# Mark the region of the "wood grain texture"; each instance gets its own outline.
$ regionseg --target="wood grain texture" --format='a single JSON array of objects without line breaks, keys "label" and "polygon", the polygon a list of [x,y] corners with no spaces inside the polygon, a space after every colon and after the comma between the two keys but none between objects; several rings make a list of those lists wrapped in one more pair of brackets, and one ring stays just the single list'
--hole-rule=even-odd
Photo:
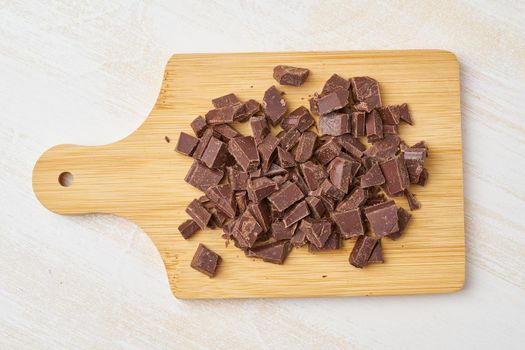
[{"label": "wood grain texture", "polygon": [[[147,233],[157,247],[164,262],[173,293],[180,298],[229,298],[410,294],[453,292],[463,287],[464,279],[463,178],[462,170],[459,66],[455,56],[449,52],[435,50],[417,51],[373,51],[286,53],[200,54],[173,55],[167,65],[159,97],[149,117],[139,129],[121,141],[105,146],[87,147],[68,145],[56,146],[44,154],[36,164],[33,177],[33,187],[39,199],[47,208],[62,214],[111,213],[131,219]],[[260,100],[265,90],[274,83],[271,69],[279,63],[310,68],[312,73],[306,84],[299,88],[282,87],[291,110],[307,103],[308,95],[320,90],[324,82],[334,72],[346,77],[366,75],[374,77],[380,82],[384,104],[408,103],[416,126],[401,125],[400,134],[410,145],[422,139],[428,142],[430,149],[428,164],[431,179],[425,188],[413,188],[424,208],[414,213],[414,219],[402,240],[384,242],[386,264],[370,266],[362,270],[349,266],[348,257],[354,241],[346,241],[343,249],[334,253],[310,254],[305,248],[294,250],[283,266],[248,259],[234,246],[225,247],[220,230],[204,230],[186,241],[178,233],[177,226],[188,217],[184,210],[188,203],[203,194],[183,181],[193,159],[172,152],[175,143],[165,143],[164,136],[182,131],[191,132],[190,123],[196,115],[203,114],[211,108],[211,99],[233,91],[243,100],[253,98]],[[200,241],[224,257],[216,278],[210,279],[190,267],[190,261]],[[58,175],[66,171],[73,174],[74,182],[69,188],[58,184]],[[244,133],[250,134],[248,123],[236,126]]]}]

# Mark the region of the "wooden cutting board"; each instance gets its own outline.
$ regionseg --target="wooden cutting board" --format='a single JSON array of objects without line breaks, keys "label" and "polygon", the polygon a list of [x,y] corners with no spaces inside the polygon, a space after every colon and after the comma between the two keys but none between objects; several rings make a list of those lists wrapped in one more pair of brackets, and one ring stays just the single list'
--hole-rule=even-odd
[{"label": "wooden cutting board", "polygon": [[[48,209],[61,214],[110,213],[125,217],[135,222],[148,234],[164,261],[170,285],[175,296],[182,298],[238,298],[416,294],[453,292],[463,288],[465,272],[463,190],[459,66],[456,57],[450,52],[435,50],[411,51],[370,51],[212,54],[184,54],[172,56],[166,67],[159,96],[149,116],[139,129],[124,139],[109,145],[90,147],[71,145],[59,145],[47,151],[36,163],[33,175],[33,188],[38,198]],[[183,181],[192,160],[174,152],[179,133],[183,131],[191,133],[190,121],[211,109],[211,99],[232,92],[244,100],[252,98],[261,101],[264,91],[273,84],[272,68],[279,63],[309,68],[312,74],[302,87],[281,87],[291,110],[301,105],[308,105],[307,96],[320,89],[333,72],[346,77],[369,75],[379,81],[384,104],[409,103],[415,126],[402,125],[399,132],[408,145],[424,139],[430,146],[428,164],[430,175],[427,187],[412,186],[423,208],[413,213],[413,219],[403,237],[397,241],[383,240],[385,263],[358,269],[349,265],[348,257],[355,240],[344,241],[344,250],[312,254],[305,247],[293,250],[284,265],[275,265],[245,257],[243,253],[232,245],[226,247],[220,230],[201,231],[185,242],[176,229],[187,217],[184,211],[189,201],[203,194]],[[221,255],[224,260],[213,280],[190,268],[190,261],[200,241]],[[74,179],[69,187],[60,185],[59,176],[66,172],[71,173]],[[248,122],[237,129],[249,134]],[[405,199],[396,199],[397,204],[408,208]]]}]

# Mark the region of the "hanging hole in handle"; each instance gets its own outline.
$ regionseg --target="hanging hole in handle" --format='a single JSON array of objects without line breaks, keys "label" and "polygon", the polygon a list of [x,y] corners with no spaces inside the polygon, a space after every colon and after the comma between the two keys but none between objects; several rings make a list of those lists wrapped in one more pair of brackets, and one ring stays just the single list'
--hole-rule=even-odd
[{"label": "hanging hole in handle", "polygon": [[63,172],[59,175],[58,180],[59,184],[64,187],[68,187],[72,185],[74,180],[73,174],[72,174],[69,172]]}]

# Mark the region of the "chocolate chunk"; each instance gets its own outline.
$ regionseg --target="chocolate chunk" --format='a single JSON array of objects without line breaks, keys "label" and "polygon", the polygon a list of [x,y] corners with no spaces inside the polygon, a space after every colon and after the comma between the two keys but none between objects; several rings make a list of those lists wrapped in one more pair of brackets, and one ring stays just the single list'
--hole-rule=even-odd
[{"label": "chocolate chunk", "polygon": [[232,93],[216,98],[212,100],[212,103],[215,108],[220,108],[224,107],[238,103],[240,103],[239,99]]},{"label": "chocolate chunk", "polygon": [[330,163],[328,167],[328,172],[331,183],[344,193],[347,193],[353,177],[353,163],[347,159],[340,157],[335,157]]},{"label": "chocolate chunk", "polygon": [[216,204],[216,207],[220,209],[226,215],[230,218],[234,218],[236,213],[236,202],[232,188],[231,184],[223,184],[209,187],[206,191],[206,195],[210,200]]},{"label": "chocolate chunk", "polygon": [[196,223],[201,229],[205,229],[211,217],[211,215],[206,209],[199,201],[194,199],[188,206],[185,211]]},{"label": "chocolate chunk", "polygon": [[358,268],[363,268],[368,262],[370,256],[376,245],[377,241],[371,237],[363,235],[359,236],[354,246],[350,255],[349,260],[350,264]]},{"label": "chocolate chunk", "polygon": [[365,112],[352,112],[351,117],[351,124],[352,136],[354,137],[358,137],[365,136],[366,134],[366,119]]},{"label": "chocolate chunk", "polygon": [[332,161],[335,158],[340,155],[341,151],[341,145],[334,139],[325,143],[316,150],[314,154],[317,159],[321,164],[326,165]]},{"label": "chocolate chunk", "polygon": [[202,156],[205,151],[210,140],[213,137],[214,133],[213,128],[207,128],[204,132],[202,136],[199,140],[199,142],[193,153],[193,158],[197,159],[201,159]]},{"label": "chocolate chunk", "polygon": [[212,251],[202,244],[199,244],[195,254],[191,262],[191,267],[206,275],[211,278],[215,276],[217,271],[218,266],[221,262],[221,258],[219,255]]},{"label": "chocolate chunk", "polygon": [[270,209],[266,201],[261,201],[258,203],[249,203],[248,208],[259,224],[262,228],[264,233],[265,232],[269,231],[271,227],[271,218]]},{"label": "chocolate chunk", "polygon": [[428,179],[428,172],[426,168],[423,168],[423,170],[420,176],[419,180],[418,185],[423,186],[425,186]]},{"label": "chocolate chunk", "polygon": [[363,156],[363,152],[366,150],[366,146],[361,143],[360,141],[349,134],[345,134],[338,137],[338,141],[345,151],[349,153],[352,156],[357,159],[361,158]]},{"label": "chocolate chunk", "polygon": [[244,107],[242,103],[237,103],[229,105],[223,107],[214,109],[207,112],[205,116],[207,124],[219,124],[230,123],[234,122],[235,118],[244,113]]},{"label": "chocolate chunk", "polygon": [[288,168],[293,167],[297,164],[296,163],[293,157],[289,152],[285,150],[280,147],[277,147],[277,164],[281,166],[283,168]]},{"label": "chocolate chunk", "polygon": [[412,126],[413,123],[406,103],[400,105],[396,105],[386,106],[378,109],[384,124],[395,125],[399,124],[400,120],[403,120]]},{"label": "chocolate chunk", "polygon": [[410,222],[412,215],[402,207],[399,207],[397,211],[398,217],[398,224],[399,230],[388,235],[386,236],[389,238],[393,240],[397,239],[401,236],[409,222]]},{"label": "chocolate chunk", "polygon": [[375,193],[377,194],[369,194],[367,199],[364,205],[364,207],[374,206],[374,205],[382,203],[389,201],[388,200],[384,194],[380,193]]},{"label": "chocolate chunk", "polygon": [[252,131],[253,136],[257,144],[261,143],[264,139],[270,132],[270,131],[266,117],[262,116],[254,116],[250,118],[250,124]]},{"label": "chocolate chunk", "polygon": [[350,81],[336,74],[333,74],[326,82],[322,90],[322,94],[327,94],[336,90],[337,89],[341,88],[345,90],[349,90],[350,88]]},{"label": "chocolate chunk", "polygon": [[223,167],[226,161],[228,149],[227,150],[227,145],[223,142],[214,137],[212,137],[208,143],[206,149],[201,158],[201,161],[206,164],[209,168],[213,168],[215,169]]},{"label": "chocolate chunk", "polygon": [[381,240],[378,240],[374,248],[373,249],[371,254],[368,260],[368,264],[373,263],[383,263],[384,261],[382,250]]},{"label": "chocolate chunk", "polygon": [[325,179],[321,185],[320,185],[319,189],[324,197],[327,197],[332,199],[335,201],[339,201],[344,197],[345,193],[336,187],[331,183],[329,179]]},{"label": "chocolate chunk", "polygon": [[[303,222],[306,220],[302,220],[298,226],[295,232],[290,241],[291,244],[295,247],[299,247],[303,246],[308,243],[307,242],[306,235],[306,231],[303,229],[301,229],[301,226],[303,226]],[[308,225],[310,225],[309,222]]]},{"label": "chocolate chunk", "polygon": [[297,227],[297,224],[292,225],[288,227],[286,227],[284,223],[279,220],[274,222],[271,225],[272,230],[272,234],[275,240],[279,241],[280,240],[290,240],[294,234]]},{"label": "chocolate chunk", "polygon": [[379,164],[374,164],[364,175],[360,177],[360,187],[363,188],[368,188],[368,187],[381,185],[385,183],[385,179],[383,175],[380,167]]},{"label": "chocolate chunk", "polygon": [[317,101],[318,110],[320,115],[324,115],[344,107],[348,104],[349,97],[349,93],[348,89],[340,88],[336,88],[331,92],[320,96]]},{"label": "chocolate chunk", "polygon": [[179,232],[180,232],[184,239],[187,239],[197,232],[200,229],[197,223],[193,220],[189,219],[180,224],[178,227]]},{"label": "chocolate chunk", "polygon": [[426,156],[426,148],[416,148],[410,147],[412,148],[406,148],[404,152],[404,160],[405,164],[409,177],[410,183],[417,184],[419,183],[421,175],[424,169],[424,163]]},{"label": "chocolate chunk", "polygon": [[318,189],[321,184],[327,177],[324,167],[318,164],[309,161],[301,164],[300,166],[303,177],[310,191],[314,191]]},{"label": "chocolate chunk", "polygon": [[338,228],[343,238],[346,239],[364,234],[365,232],[361,217],[360,209],[351,209],[353,210],[333,212],[332,217]]},{"label": "chocolate chunk", "polygon": [[273,77],[278,83],[282,85],[299,86],[303,84],[306,80],[309,74],[309,70],[305,68],[300,68],[291,66],[283,65],[279,65],[273,68]]},{"label": "chocolate chunk", "polygon": [[318,197],[310,196],[305,199],[310,209],[310,213],[313,218],[318,219],[324,216],[326,209],[322,201]]},{"label": "chocolate chunk", "polygon": [[225,142],[227,143],[232,139],[236,137],[242,136],[239,132],[227,124],[219,124],[214,127],[214,131],[220,135],[220,139]]},{"label": "chocolate chunk", "polygon": [[380,238],[386,235],[388,235],[399,230],[398,223],[397,208],[394,201],[390,199],[390,201],[385,202],[364,208],[364,212],[372,230],[377,238]]},{"label": "chocolate chunk", "polygon": [[261,161],[261,167],[263,172],[267,171],[269,168],[276,152],[275,151],[279,144],[279,140],[272,134],[268,134],[262,142],[258,146],[258,151],[260,155]]},{"label": "chocolate chunk", "polygon": [[376,141],[383,138],[383,125],[382,120],[377,110],[374,110],[366,116],[365,125],[366,123],[366,136],[370,139]]},{"label": "chocolate chunk", "polygon": [[273,126],[279,125],[282,119],[287,111],[287,106],[286,102],[282,96],[280,91],[274,86],[272,86],[264,93],[263,106],[265,114],[270,120]]},{"label": "chocolate chunk", "polygon": [[309,104],[311,112],[318,114],[319,113],[318,102],[318,96],[316,93],[313,97],[309,99]]},{"label": "chocolate chunk", "polygon": [[244,248],[249,248],[253,246],[263,231],[262,227],[259,224],[255,218],[249,210],[247,210],[237,219],[235,224],[232,230],[232,235],[236,242],[239,247]]},{"label": "chocolate chunk", "polygon": [[257,169],[259,162],[259,156],[255,142],[254,138],[250,136],[245,136],[243,137],[238,137],[231,140],[228,144],[228,149],[230,153],[236,160],[243,170],[249,172]]},{"label": "chocolate chunk", "polygon": [[297,148],[295,152],[295,160],[300,163],[304,163],[310,159],[313,153],[317,137],[315,133],[306,131],[302,134],[299,140]]},{"label": "chocolate chunk", "polygon": [[405,164],[403,159],[403,155],[396,157],[380,163],[381,170],[384,176],[385,180],[384,188],[386,193],[390,196],[401,195],[403,191],[409,187],[410,182]]},{"label": "chocolate chunk", "polygon": [[323,115],[320,117],[319,126],[320,133],[323,135],[339,136],[345,134],[350,133],[351,129],[350,120],[350,116],[345,113],[331,113],[329,114]]},{"label": "chocolate chunk", "polygon": [[288,151],[296,145],[300,138],[301,134],[298,130],[294,129],[292,129],[284,133],[280,139],[280,143],[281,147],[287,151]]},{"label": "chocolate chunk", "polygon": [[309,252],[316,253],[314,252],[324,251],[328,251],[341,249],[342,245],[342,240],[341,235],[337,232],[334,231],[329,237],[325,243],[322,248],[319,248],[313,244],[309,244],[308,248]]},{"label": "chocolate chunk", "polygon": [[279,186],[280,186],[286,182],[289,178],[288,173],[284,174],[286,175],[281,175],[275,176],[271,179]]},{"label": "chocolate chunk", "polygon": [[385,135],[383,139],[379,141],[374,143],[371,147],[364,151],[364,155],[371,157],[376,158],[381,161],[386,160],[395,156],[399,147],[400,141],[399,136],[395,135]]},{"label": "chocolate chunk", "polygon": [[222,228],[228,217],[224,212],[219,209],[216,209],[211,212],[212,216],[210,221],[208,225],[209,227],[211,222],[216,227]]},{"label": "chocolate chunk", "polygon": [[303,106],[296,109],[283,118],[281,125],[284,131],[288,131],[292,129],[296,129],[302,132],[306,131],[309,128],[314,124],[314,120],[308,109]]},{"label": "chocolate chunk", "polygon": [[408,203],[411,211],[417,210],[421,208],[421,204],[417,199],[414,194],[407,190],[405,190],[404,193]]},{"label": "chocolate chunk", "polygon": [[276,183],[270,179],[265,177],[259,177],[261,178],[250,179],[247,188],[248,192],[248,196],[250,200],[257,203],[269,196],[278,190],[278,187]]},{"label": "chocolate chunk", "polygon": [[348,196],[337,205],[336,210],[339,211],[345,211],[355,209],[362,205],[366,200],[367,199],[366,192],[362,189],[358,187],[353,190]]},{"label": "chocolate chunk", "polygon": [[331,224],[328,220],[324,219],[318,219],[314,220],[311,220],[311,225],[308,227],[306,227],[306,236],[310,243],[314,245],[318,248],[322,248],[330,236],[332,232],[331,228]]},{"label": "chocolate chunk", "polygon": [[287,175],[288,173],[288,171],[286,169],[282,168],[276,164],[274,163],[272,163],[267,171],[263,173],[263,176],[270,177],[275,181],[275,179],[273,179],[273,177],[281,175]]},{"label": "chocolate chunk", "polygon": [[195,160],[189,170],[184,180],[191,185],[201,190],[202,191],[206,191],[210,186],[217,185],[221,180],[224,174],[223,170],[217,169],[211,169],[199,161]]},{"label": "chocolate chunk", "polygon": [[190,156],[192,155],[199,142],[200,141],[196,138],[186,133],[182,132],[181,131],[178,141],[177,145],[175,150],[180,153],[185,155]]},{"label": "chocolate chunk", "polygon": [[366,112],[370,112],[372,109],[381,107],[381,97],[378,82],[370,77],[355,77],[350,80],[352,89],[353,97],[355,100],[364,103],[366,106]]},{"label": "chocolate chunk", "polygon": [[204,132],[207,128],[206,120],[201,116],[198,116],[192,121],[190,125],[196,136],[200,138],[204,133]]},{"label": "chocolate chunk", "polygon": [[237,166],[230,166],[226,168],[229,183],[231,184],[232,188],[234,191],[245,190],[247,189],[247,185],[249,178],[249,174],[241,169],[237,168]]},{"label": "chocolate chunk", "polygon": [[290,251],[290,242],[285,240],[274,242],[259,246],[248,251],[247,256],[259,258],[266,262],[277,264],[282,264],[288,255]]},{"label": "chocolate chunk", "polygon": [[399,132],[398,125],[392,125],[387,124],[383,125],[383,134],[386,135],[386,134],[395,135],[399,134]]},{"label": "chocolate chunk", "polygon": [[277,191],[269,196],[268,199],[275,207],[278,210],[282,212],[296,202],[304,198],[304,194],[296,184],[292,182],[288,181]]},{"label": "chocolate chunk", "polygon": [[247,208],[247,195],[246,191],[237,191],[239,192],[235,192],[235,199],[237,207],[237,214],[240,214],[244,212]]},{"label": "chocolate chunk", "polygon": [[293,207],[286,211],[283,217],[283,222],[286,228],[287,227],[288,227],[309,215],[309,211],[307,203],[303,200],[295,205]]}]

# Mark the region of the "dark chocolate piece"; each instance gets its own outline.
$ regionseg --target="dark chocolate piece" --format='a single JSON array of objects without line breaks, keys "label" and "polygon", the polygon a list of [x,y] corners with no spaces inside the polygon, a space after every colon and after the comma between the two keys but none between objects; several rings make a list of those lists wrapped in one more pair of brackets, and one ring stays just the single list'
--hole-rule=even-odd
[{"label": "dark chocolate piece", "polygon": [[332,199],[335,201],[339,201],[344,198],[345,193],[336,187],[331,183],[329,179],[325,179],[319,188],[323,196],[321,197],[327,197]]},{"label": "dark chocolate piece", "polygon": [[337,157],[331,161],[328,167],[328,172],[331,183],[344,193],[348,193],[349,185],[351,184],[353,177],[353,163],[347,159],[341,157]]},{"label": "dark chocolate piece", "polygon": [[269,231],[271,227],[271,216],[269,207],[265,200],[258,203],[249,203],[248,208],[259,224],[262,228],[264,233],[265,232]]},{"label": "dark chocolate piece", "polygon": [[362,205],[366,200],[367,199],[366,192],[362,189],[358,187],[353,190],[348,196],[337,205],[336,210],[339,211],[345,211],[355,209]]},{"label": "dark chocolate piece", "polygon": [[341,151],[341,145],[334,139],[333,139],[318,147],[314,154],[317,159],[321,164],[326,165],[332,161],[335,158],[340,155]]},{"label": "dark chocolate piece", "polygon": [[199,142],[193,153],[193,158],[198,159],[200,159],[205,151],[207,147],[208,143],[213,136],[214,134],[213,128],[207,128],[204,132],[202,136],[199,140]]},{"label": "dark chocolate piece", "polygon": [[247,188],[248,196],[250,200],[257,203],[269,196],[278,190],[278,187],[276,183],[270,179],[265,177],[259,177],[261,178],[250,179]]},{"label": "dark chocolate piece", "polygon": [[380,163],[381,170],[384,176],[385,180],[384,188],[387,195],[392,196],[398,195],[402,195],[403,191],[409,187],[410,182],[405,164],[403,159],[403,155],[399,156]]},{"label": "dark chocolate piece", "polygon": [[303,84],[306,80],[309,74],[309,70],[305,68],[300,68],[291,66],[283,65],[279,65],[273,68],[273,77],[278,83],[282,85],[299,86]]},{"label": "dark chocolate piece", "polygon": [[276,209],[282,212],[296,202],[304,198],[304,194],[296,184],[290,181],[283,184],[279,190],[269,196],[268,199]]},{"label": "dark chocolate piece", "polygon": [[349,260],[350,264],[358,268],[362,268],[366,265],[371,254],[377,243],[377,241],[371,237],[363,235],[359,236],[354,246],[350,255]]},{"label": "dark chocolate piece", "polygon": [[241,215],[236,221],[235,225],[232,229],[232,235],[236,242],[239,247],[244,248],[249,248],[253,246],[263,231],[262,227],[259,224],[255,218],[249,210],[247,210],[241,214]]},{"label": "dark chocolate piece", "polygon": [[376,158],[381,161],[389,159],[395,156],[399,148],[400,140],[399,136],[395,135],[384,135],[383,139],[376,142],[369,148],[364,151],[364,155],[371,157]]},{"label": "dark chocolate piece", "polygon": [[332,217],[338,228],[341,234],[344,239],[348,239],[356,236],[363,235],[365,232],[359,208],[346,211],[340,211],[332,213]]},{"label": "dark chocolate piece", "polygon": [[351,117],[351,126],[352,136],[354,137],[358,137],[365,136],[366,134],[366,119],[365,112],[361,112],[357,111],[359,112],[352,112]]},{"label": "dark chocolate piece", "polygon": [[349,98],[349,93],[348,89],[340,88],[336,88],[331,92],[320,96],[317,101],[318,110],[320,115],[324,115],[344,107],[348,104]]},{"label": "dark chocolate piece", "polygon": [[219,255],[212,251],[202,244],[199,244],[195,254],[191,262],[191,267],[206,275],[211,278],[215,276],[217,271],[218,266],[221,262],[221,258]]},{"label": "dark chocolate piece", "polygon": [[259,156],[255,142],[254,138],[250,136],[245,136],[243,137],[238,137],[231,140],[228,144],[228,149],[230,153],[236,160],[243,170],[249,172],[257,169],[259,162]]},{"label": "dark chocolate piece", "polygon": [[295,154],[295,160],[300,163],[304,163],[310,159],[313,153],[317,137],[315,133],[308,131],[303,133],[299,139],[298,145]]},{"label": "dark chocolate piece", "polygon": [[253,136],[257,144],[261,143],[264,139],[270,132],[270,131],[267,120],[265,116],[254,116],[250,118],[250,124],[252,131]]},{"label": "dark chocolate piece", "polygon": [[318,189],[321,184],[327,177],[324,167],[318,164],[313,163],[312,161],[307,161],[309,162],[302,163],[300,166],[303,177],[310,191],[314,191]]},{"label": "dark chocolate piece", "polygon": [[310,243],[314,245],[318,248],[322,248],[330,236],[332,232],[331,227],[331,223],[326,219],[318,219],[314,220],[311,220],[311,225],[306,227],[306,236]]},{"label": "dark chocolate piece", "polygon": [[201,116],[198,116],[192,121],[190,125],[196,136],[200,138],[204,133],[204,132],[207,128],[206,120]]},{"label": "dark chocolate piece", "polygon": [[283,168],[288,168],[293,167],[297,164],[296,163],[293,156],[287,151],[281,148],[282,147],[277,147],[277,164],[281,166]]},{"label": "dark chocolate piece", "polygon": [[370,139],[376,141],[383,138],[383,125],[382,120],[377,110],[374,110],[367,115],[366,114],[365,126],[366,132],[366,136]]},{"label": "dark chocolate piece", "polygon": [[235,216],[237,210],[236,201],[234,197],[234,193],[230,184],[223,184],[209,187],[206,191],[206,195],[211,201],[215,203],[216,207],[220,209],[228,217],[233,219]]},{"label": "dark chocolate piece", "polygon": [[370,256],[368,260],[368,264],[373,263],[383,263],[384,261],[383,255],[382,252],[382,247],[381,240],[378,240],[375,246],[372,251]]},{"label": "dark chocolate piece", "polygon": [[227,143],[232,139],[236,137],[242,136],[239,132],[227,124],[219,124],[214,127],[214,131],[220,135],[220,139],[225,142]]},{"label": "dark chocolate piece", "polygon": [[274,163],[272,163],[267,171],[263,173],[263,176],[270,177],[275,181],[275,176],[286,175],[288,174],[288,171],[286,169],[282,168],[278,165]]},{"label": "dark chocolate piece", "polygon": [[270,120],[273,126],[279,125],[282,119],[287,111],[287,106],[286,102],[282,96],[280,91],[274,86],[271,86],[264,94],[263,102],[263,106],[265,114]]},{"label": "dark chocolate piece", "polygon": [[215,209],[215,210],[211,212],[212,216],[211,220],[210,220],[209,224],[213,222],[213,224],[217,227],[222,228],[228,217],[224,212],[219,209]]},{"label": "dark chocolate piece", "polygon": [[318,197],[310,196],[305,199],[310,209],[310,213],[313,218],[318,219],[319,219],[325,215],[326,209],[322,201]]},{"label": "dark chocolate piece", "polygon": [[199,142],[200,141],[196,138],[186,133],[182,132],[181,132],[179,136],[178,142],[175,150],[180,153],[185,155],[190,156],[192,155]]},{"label": "dark chocolate piece", "polygon": [[377,238],[380,238],[384,236],[395,232],[399,230],[398,222],[397,209],[394,201],[392,200],[385,202],[381,203],[371,206],[365,208],[364,212],[372,230]]},{"label": "dark chocolate piece", "polygon": [[283,149],[287,151],[288,151],[296,145],[300,138],[301,134],[298,130],[294,129],[291,129],[283,134],[280,138],[280,144]]},{"label": "dark chocolate piece", "polygon": [[275,240],[279,241],[280,240],[290,240],[294,234],[297,227],[297,224],[292,225],[288,227],[287,228],[283,222],[284,221],[278,220],[271,224],[272,234]]},{"label": "dark chocolate piece", "polygon": [[399,105],[392,105],[383,107],[378,109],[379,112],[384,124],[395,125],[399,124],[400,120],[403,120],[412,126],[413,123],[406,103]]},{"label": "dark chocolate piece", "polygon": [[336,250],[341,249],[342,245],[342,238],[338,231],[337,233],[334,230],[325,243],[322,248],[319,248],[313,244],[309,244],[308,248],[309,252],[316,253],[314,252],[327,251]]},{"label": "dark chocolate piece", "polygon": [[406,189],[404,192],[406,198],[409,205],[410,210],[412,211],[417,210],[421,208],[421,204],[417,199],[413,193]]},{"label": "dark chocolate piece", "polygon": [[310,110],[312,113],[316,113],[317,115],[319,113],[318,102],[318,96],[317,92],[313,97],[309,98],[309,102]]},{"label": "dark chocolate piece", "polygon": [[281,126],[283,130],[288,131],[292,129],[296,129],[300,131],[300,132],[304,132],[308,129],[314,124],[314,120],[308,109],[303,106],[296,109],[283,118],[282,123],[281,121]]},{"label": "dark chocolate piece", "polygon": [[243,213],[247,208],[247,195],[246,191],[237,191],[239,192],[235,192],[235,197],[237,208],[237,214],[239,215]]},{"label": "dark chocolate piece", "polygon": [[243,104],[243,109],[242,113],[238,114],[234,120],[234,121],[239,122],[244,122],[251,118],[252,117],[257,113],[261,111],[261,105],[256,100],[250,99]]},{"label": "dark chocolate piece", "polygon": [[383,134],[385,135],[389,134],[391,135],[395,135],[399,134],[399,130],[398,125],[392,125],[386,124],[384,125],[383,126]]},{"label": "dark chocolate piece", "polygon": [[286,240],[274,242],[259,246],[248,251],[247,256],[252,257],[259,258],[266,262],[277,264],[282,264],[288,255],[290,251],[290,242]]},{"label": "dark chocolate piece", "polygon": [[211,169],[199,161],[195,160],[189,170],[184,180],[191,185],[201,190],[202,191],[206,191],[210,186],[217,185],[221,180],[224,174],[224,172],[220,169]]},{"label": "dark chocolate piece", "polygon": [[285,226],[285,227],[289,227],[295,223],[309,215],[309,211],[307,203],[303,200],[295,205],[293,207],[286,211],[283,217],[283,222]]},{"label": "dark chocolate piece", "polygon": [[418,185],[423,186],[425,186],[428,179],[428,172],[426,168],[423,168],[423,170],[421,174],[420,175],[419,182],[418,180]]},{"label": "dark chocolate piece", "polygon": [[397,211],[398,217],[398,224],[399,230],[388,235],[386,236],[389,238],[393,240],[397,239],[401,236],[409,222],[410,222],[412,215],[402,207],[399,207]]},{"label": "dark chocolate piece", "polygon": [[424,163],[426,156],[427,152],[426,148],[415,148],[411,147],[405,149],[403,154],[404,158],[405,165],[409,176],[410,183],[414,184],[418,184],[420,180],[421,175],[424,169]]},{"label": "dark chocolate piece", "polygon": [[381,97],[379,87],[379,83],[375,80],[369,77],[356,77],[351,79],[351,84],[353,96],[355,100],[366,104],[366,112],[370,112],[372,109],[381,107]]},{"label": "dark chocolate piece", "polygon": [[185,211],[196,223],[201,229],[205,229],[211,217],[211,215],[206,209],[198,200],[194,199],[188,206]]},{"label": "dark chocolate piece", "polygon": [[212,103],[215,108],[220,108],[224,107],[238,103],[240,103],[239,99],[232,93],[216,98],[212,100]]},{"label": "dark chocolate piece", "polygon": [[376,163],[363,175],[360,178],[360,187],[363,188],[368,188],[368,187],[381,185],[385,183],[385,179],[382,173],[380,166]]},{"label": "dark chocolate piece", "polygon": [[234,122],[235,118],[244,112],[244,107],[242,103],[237,103],[229,105],[223,107],[214,109],[207,112],[205,116],[207,124],[219,124],[230,123]]},{"label": "dark chocolate piece", "polygon": [[295,247],[299,247],[303,246],[308,243],[307,242],[306,236],[306,232],[303,227],[301,230],[301,226],[304,226],[303,222],[307,222],[309,226],[310,225],[308,221],[302,220],[299,224],[295,232],[290,241],[291,244]]},{"label": "dark chocolate piece", "polygon": [[411,117],[410,113],[408,109],[408,105],[405,103],[404,103],[399,106],[400,119],[409,124],[409,125],[413,125],[413,121]]},{"label": "dark chocolate piece", "polygon": [[357,159],[361,158],[363,156],[363,152],[366,150],[366,146],[361,143],[360,141],[349,134],[345,134],[338,137],[338,141],[346,152],[347,152],[352,156]]},{"label": "dark chocolate piece", "polygon": [[200,229],[198,224],[193,220],[192,219],[188,219],[179,225],[178,228],[179,232],[180,232],[184,239],[187,239],[197,232]]},{"label": "dark chocolate piece", "polygon": [[345,90],[349,90],[350,88],[350,81],[336,74],[333,74],[326,82],[322,90],[322,94],[327,94],[334,91],[339,88],[341,88]]},{"label": "dark chocolate piece", "polygon": [[349,133],[351,132],[350,118],[349,114],[345,113],[338,113],[336,112],[320,116],[319,128],[321,135],[325,135],[338,136]]},{"label": "dark chocolate piece", "polygon": [[262,142],[258,146],[258,151],[260,155],[261,161],[261,171],[266,172],[269,168],[276,152],[275,151],[279,144],[279,140],[272,134],[268,134]]},{"label": "dark chocolate piece", "polygon": [[232,188],[234,191],[245,190],[247,189],[247,185],[249,178],[249,174],[236,166],[235,166],[226,167],[226,169],[229,183],[231,184]]},{"label": "dark chocolate piece", "polygon": [[201,157],[201,161],[206,164],[209,168],[213,168],[215,169],[223,167],[226,161],[227,157],[228,149],[227,145],[223,142],[214,137],[212,137],[209,141],[205,151]]}]

